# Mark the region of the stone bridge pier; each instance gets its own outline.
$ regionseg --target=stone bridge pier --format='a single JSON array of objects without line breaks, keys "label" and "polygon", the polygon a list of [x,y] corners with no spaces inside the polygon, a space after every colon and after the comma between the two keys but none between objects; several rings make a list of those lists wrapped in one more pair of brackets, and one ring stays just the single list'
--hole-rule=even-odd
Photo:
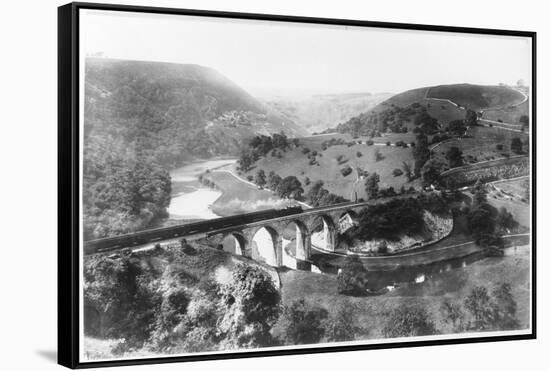
[{"label": "stone bridge pier", "polygon": [[247,257],[277,267],[286,266],[291,268],[309,270],[311,266],[312,243],[318,250],[334,251],[337,246],[339,233],[357,222],[357,215],[352,209],[320,214],[304,214],[259,222],[237,228],[211,234],[206,239],[207,243],[220,247],[229,252]]}]

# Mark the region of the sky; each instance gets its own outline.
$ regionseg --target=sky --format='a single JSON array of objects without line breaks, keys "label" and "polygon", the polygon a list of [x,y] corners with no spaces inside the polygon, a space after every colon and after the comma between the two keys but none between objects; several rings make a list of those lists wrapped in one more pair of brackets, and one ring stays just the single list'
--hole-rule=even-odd
[{"label": "sky", "polygon": [[214,68],[249,92],[258,96],[359,92],[388,92],[397,93],[419,87],[456,83],[495,85],[499,83],[514,84],[521,78],[529,85],[531,72],[531,44],[528,38],[504,36],[474,35],[451,33],[292,23],[220,19],[188,16],[81,10],[81,56],[99,53],[108,58],[197,64]]}]

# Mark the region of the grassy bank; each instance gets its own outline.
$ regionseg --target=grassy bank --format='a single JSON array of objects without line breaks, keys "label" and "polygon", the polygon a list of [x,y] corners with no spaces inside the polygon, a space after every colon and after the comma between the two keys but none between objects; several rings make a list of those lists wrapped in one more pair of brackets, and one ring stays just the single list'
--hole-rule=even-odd
[{"label": "grassy bank", "polygon": [[446,272],[434,274],[421,283],[407,283],[384,295],[361,297],[351,297],[338,294],[336,276],[296,271],[284,272],[280,274],[282,284],[283,302],[286,304],[303,297],[318,305],[328,308],[332,308],[343,305],[356,304],[359,310],[357,322],[365,331],[364,339],[376,339],[382,337],[381,331],[386,321],[386,314],[395,308],[405,305],[419,305],[425,307],[432,317],[437,329],[442,333],[446,333],[450,331],[440,312],[440,307],[443,300],[463,301],[474,286],[484,286],[490,289],[503,281],[510,283],[512,287],[512,293],[518,306],[517,317],[522,328],[526,328],[529,323],[530,264],[529,259],[529,247],[518,248],[516,255],[496,258],[486,258],[478,261],[464,268],[459,268]]},{"label": "grassy bank", "polygon": [[[404,175],[394,176],[393,169],[402,169],[404,160],[414,165],[411,147],[405,148],[393,146],[396,141],[403,140],[407,143],[414,141],[414,135],[406,134],[393,134],[379,138],[375,138],[374,142],[382,145],[369,145],[365,143],[371,138],[363,137],[353,139],[347,134],[324,135],[305,138],[300,139],[300,147],[281,153],[281,158],[268,155],[256,162],[254,167],[243,176],[254,176],[260,168],[267,174],[272,171],[283,177],[294,175],[298,178],[306,192],[316,181],[320,180],[324,182],[324,187],[330,192],[349,199],[354,197],[356,191],[358,198],[368,198],[364,188],[364,180],[358,180],[357,167],[369,173],[375,172],[380,175],[380,188],[394,187],[397,191],[403,186],[408,187],[419,187],[419,180],[410,183]],[[333,138],[342,139],[347,142],[356,141],[362,143],[349,146],[345,144],[332,145],[324,150],[322,143]],[[308,154],[317,151],[316,163],[311,164]],[[349,166],[352,170],[346,177],[341,173],[341,169]],[[393,145],[385,146],[386,141],[390,141]],[[310,153],[304,154],[304,148],[309,149]],[[306,178],[309,178],[310,185],[306,185]],[[375,152],[380,154],[377,160]]]}]

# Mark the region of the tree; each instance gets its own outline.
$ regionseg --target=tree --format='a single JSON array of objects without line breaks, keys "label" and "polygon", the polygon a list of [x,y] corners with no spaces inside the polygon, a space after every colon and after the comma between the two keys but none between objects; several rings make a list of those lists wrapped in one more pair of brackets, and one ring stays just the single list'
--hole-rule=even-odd
[{"label": "tree", "polygon": [[474,205],[480,205],[487,202],[487,191],[484,184],[480,181],[482,180],[478,178],[478,179],[474,185],[472,191],[473,195],[473,199]]},{"label": "tree", "polygon": [[409,162],[403,161],[402,167],[406,177],[407,177],[408,181],[411,181],[413,176],[411,166]]},{"label": "tree", "polygon": [[423,336],[432,335],[436,333],[435,325],[429,315],[425,308],[416,306],[409,306],[403,305],[394,309],[389,313],[387,322],[386,323],[382,330],[383,335],[387,338],[405,337],[414,336]]},{"label": "tree", "polygon": [[377,197],[379,189],[379,183],[380,179],[378,173],[374,172],[368,176],[365,182],[365,189],[367,194],[370,199],[375,198]]},{"label": "tree", "polygon": [[224,314],[218,324],[219,333],[226,337],[221,348],[233,349],[237,348],[266,346],[273,345],[273,340],[269,330],[279,317],[281,297],[271,278],[263,269],[252,265],[238,264],[232,273],[231,280],[220,288],[221,302]]},{"label": "tree", "polygon": [[458,136],[463,136],[466,132],[467,129],[464,120],[452,120],[448,125],[448,129],[450,133],[455,135]]},{"label": "tree", "polygon": [[512,229],[517,228],[518,224],[519,225],[517,221],[513,218],[513,216],[510,212],[509,213],[505,207],[501,207],[496,217],[495,223],[498,228],[499,229],[503,231],[508,232]]},{"label": "tree", "polygon": [[384,159],[384,156],[383,156],[378,148],[376,148],[374,152],[374,158],[376,162],[380,161]]},{"label": "tree", "polygon": [[352,169],[349,165],[346,165],[346,166],[340,169],[341,174],[345,177],[352,173],[353,170]]},{"label": "tree", "polygon": [[361,330],[360,327],[356,326],[358,309],[356,305],[351,302],[346,301],[330,314],[329,318],[325,321],[325,332],[326,340],[330,342],[347,341],[355,340],[357,333]]},{"label": "tree", "polygon": [[439,126],[437,119],[429,115],[425,109],[418,114],[414,117],[413,123],[418,127],[418,131],[422,132],[421,133],[430,135],[437,131]]},{"label": "tree", "polygon": [[450,147],[446,154],[446,158],[448,162],[450,168],[458,167],[463,165],[463,156],[462,152],[458,147],[454,146]]},{"label": "tree", "polygon": [[464,306],[470,313],[473,317],[473,321],[470,326],[474,329],[479,330],[484,330],[489,329],[494,321],[494,309],[490,298],[486,288],[482,286],[475,286],[464,302]]},{"label": "tree", "polygon": [[529,124],[529,117],[526,115],[521,115],[519,119],[519,123],[523,125],[521,126],[527,127]]},{"label": "tree", "polygon": [[403,171],[401,169],[397,168],[393,170],[392,173],[395,177],[397,177],[403,174]]},{"label": "tree", "polygon": [[440,306],[440,311],[442,315],[444,321],[448,323],[452,328],[454,332],[460,332],[464,331],[466,325],[465,322],[465,314],[462,309],[461,305],[458,303],[454,303],[446,299]]},{"label": "tree", "polygon": [[470,109],[469,108],[466,112],[465,116],[465,120],[464,120],[466,125],[471,127],[472,126],[476,126],[478,122],[478,114],[474,111]]},{"label": "tree", "polygon": [[328,311],[320,306],[310,304],[303,298],[294,301],[290,306],[285,306],[281,320],[284,333],[284,342],[291,345],[296,344],[310,344],[320,342],[325,332],[323,324],[328,316]]},{"label": "tree", "polygon": [[415,160],[414,169],[414,173],[416,177],[420,176],[422,168],[430,156],[430,151],[428,145],[428,140],[427,136],[421,133],[421,134],[417,135],[416,140],[416,144],[413,150],[413,156]]},{"label": "tree", "polygon": [[338,293],[356,296],[365,295],[368,281],[367,276],[367,271],[360,259],[356,256],[347,256],[341,269],[338,273],[337,279],[338,285]]},{"label": "tree", "polygon": [[468,216],[469,227],[470,231],[478,243],[480,243],[487,239],[488,237],[492,236],[495,231],[495,219],[492,213],[490,204],[484,203],[483,204],[477,205],[472,208]]},{"label": "tree", "polygon": [[270,171],[270,173],[268,175],[267,183],[269,188],[273,191],[277,191],[278,186],[282,179],[280,176],[273,171]]},{"label": "tree", "polygon": [[246,148],[241,151],[238,162],[239,164],[239,170],[243,172],[245,172],[249,171],[256,160],[255,155],[254,157],[254,152],[248,148]]},{"label": "tree", "polygon": [[502,330],[509,330],[518,329],[519,323],[516,318],[517,304],[513,297],[510,284],[505,282],[497,286],[491,293],[494,301],[495,301],[495,311],[494,316],[495,326]]},{"label": "tree", "polygon": [[302,187],[301,183],[296,176],[288,176],[281,180],[277,187],[277,191],[278,195],[282,198],[287,198],[300,199],[304,191]]},{"label": "tree", "polygon": [[438,159],[432,159],[427,161],[422,168],[421,173],[423,181],[425,185],[437,185],[440,180],[440,175],[445,169],[447,165]]},{"label": "tree", "polygon": [[519,154],[523,153],[523,144],[520,138],[519,137],[516,137],[512,138],[510,147],[511,149],[514,153]]},{"label": "tree", "polygon": [[[155,317],[161,305],[162,299],[158,292],[157,288],[149,283],[144,269],[137,260],[125,255],[119,259],[111,259],[106,256],[93,256],[84,263],[84,304],[86,308],[92,308],[102,314],[99,318],[100,323],[86,319],[84,323],[84,330],[87,334],[109,338],[125,338],[126,342],[125,347],[141,347],[150,335],[155,323]],[[179,301],[179,295],[172,308],[179,313],[184,312],[187,300]],[[87,310],[85,314],[93,311]]]},{"label": "tree", "polygon": [[256,174],[255,181],[255,183],[259,186],[263,188],[266,184],[266,178],[265,173],[263,169],[259,169]]}]

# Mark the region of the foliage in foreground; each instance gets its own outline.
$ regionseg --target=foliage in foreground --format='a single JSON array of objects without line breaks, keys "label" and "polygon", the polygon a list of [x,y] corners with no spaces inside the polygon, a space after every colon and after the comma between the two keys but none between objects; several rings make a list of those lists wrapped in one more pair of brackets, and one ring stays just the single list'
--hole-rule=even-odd
[{"label": "foliage in foreground", "polygon": [[181,262],[186,256],[170,255],[171,262],[165,269],[159,268],[157,257],[147,261],[129,256],[113,259],[102,256],[92,258],[85,265],[84,277],[85,329],[86,335],[107,339],[124,339],[113,351],[117,355],[139,349],[147,349],[153,352],[174,353],[262,347],[275,344],[270,331],[280,314],[280,294],[267,273],[257,266],[239,264],[235,267],[230,282],[221,286],[209,279],[200,279],[184,270]]}]

